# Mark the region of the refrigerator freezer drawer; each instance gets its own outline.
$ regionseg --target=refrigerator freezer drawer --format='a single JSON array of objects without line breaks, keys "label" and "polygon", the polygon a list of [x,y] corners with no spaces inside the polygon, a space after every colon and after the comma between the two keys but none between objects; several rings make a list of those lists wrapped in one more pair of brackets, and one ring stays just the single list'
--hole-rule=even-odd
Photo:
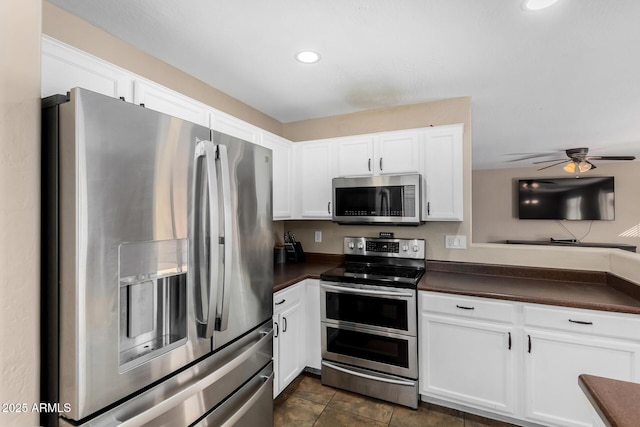
[{"label": "refrigerator freezer drawer", "polygon": [[270,364],[220,406],[207,415],[201,420],[191,427],[253,427],[257,426],[268,427],[272,425],[273,413],[273,380],[274,376],[272,363]]},{"label": "refrigerator freezer drawer", "polygon": [[[267,382],[273,370],[272,363],[273,330],[269,321],[222,350],[182,372],[121,405],[116,407],[97,417],[80,424],[85,427],[164,427],[187,426],[199,421],[214,408],[220,407],[234,392],[245,384],[254,384]],[[272,388],[268,387],[270,401],[272,398]],[[62,419],[61,426],[71,426]],[[232,409],[226,409],[227,416]],[[227,408],[239,405],[230,404]]]}]

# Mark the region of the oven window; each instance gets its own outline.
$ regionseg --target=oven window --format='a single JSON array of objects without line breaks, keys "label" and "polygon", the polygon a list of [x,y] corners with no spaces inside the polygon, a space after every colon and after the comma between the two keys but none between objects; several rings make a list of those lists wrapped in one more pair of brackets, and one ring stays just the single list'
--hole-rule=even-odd
[{"label": "oven window", "polygon": [[363,332],[359,332],[325,326],[327,334],[327,351],[333,353],[381,363],[405,368],[409,368],[409,344],[407,340],[382,336]]},{"label": "oven window", "polygon": [[344,293],[326,292],[326,318],[338,321],[345,321],[375,326],[391,328],[404,331],[408,331],[408,300],[383,298]]},{"label": "oven window", "polygon": [[336,206],[336,216],[394,216],[401,217],[405,215],[404,196],[404,186],[386,186],[382,187],[359,187],[335,188]]}]

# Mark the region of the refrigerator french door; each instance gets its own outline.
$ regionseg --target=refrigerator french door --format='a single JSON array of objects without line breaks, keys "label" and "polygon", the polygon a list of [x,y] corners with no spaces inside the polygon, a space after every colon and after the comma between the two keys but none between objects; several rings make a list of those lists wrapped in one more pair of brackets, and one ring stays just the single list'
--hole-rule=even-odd
[{"label": "refrigerator french door", "polygon": [[[266,400],[262,383],[270,382],[272,286],[271,239],[271,151],[198,125],[76,87],[66,96],[43,100],[43,259],[42,298],[43,318],[42,397],[45,402],[59,403],[60,413],[43,416],[43,424],[98,425],[165,425],[158,420],[166,418],[166,425],[189,425],[230,399],[229,392],[257,400],[256,393],[240,389],[255,377],[262,401]],[[230,425],[243,425],[233,408],[247,410],[243,404],[226,404]]]}]

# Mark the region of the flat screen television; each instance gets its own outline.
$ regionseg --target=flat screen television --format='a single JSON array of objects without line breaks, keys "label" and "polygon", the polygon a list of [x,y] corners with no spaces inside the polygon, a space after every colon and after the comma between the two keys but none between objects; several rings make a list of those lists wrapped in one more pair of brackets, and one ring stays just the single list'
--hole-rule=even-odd
[{"label": "flat screen television", "polygon": [[614,177],[573,177],[571,178],[551,178],[519,179],[518,184],[518,219],[590,220],[615,220]]}]

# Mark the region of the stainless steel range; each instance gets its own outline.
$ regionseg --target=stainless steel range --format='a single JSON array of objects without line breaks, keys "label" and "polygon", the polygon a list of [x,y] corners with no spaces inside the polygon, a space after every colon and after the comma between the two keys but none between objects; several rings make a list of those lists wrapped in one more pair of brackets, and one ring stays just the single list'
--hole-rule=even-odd
[{"label": "stainless steel range", "polygon": [[417,323],[417,285],[425,270],[425,240],[348,237],[344,239],[345,266],[324,272],[320,277],[322,336],[322,383],[411,407],[417,409],[418,401]]}]

